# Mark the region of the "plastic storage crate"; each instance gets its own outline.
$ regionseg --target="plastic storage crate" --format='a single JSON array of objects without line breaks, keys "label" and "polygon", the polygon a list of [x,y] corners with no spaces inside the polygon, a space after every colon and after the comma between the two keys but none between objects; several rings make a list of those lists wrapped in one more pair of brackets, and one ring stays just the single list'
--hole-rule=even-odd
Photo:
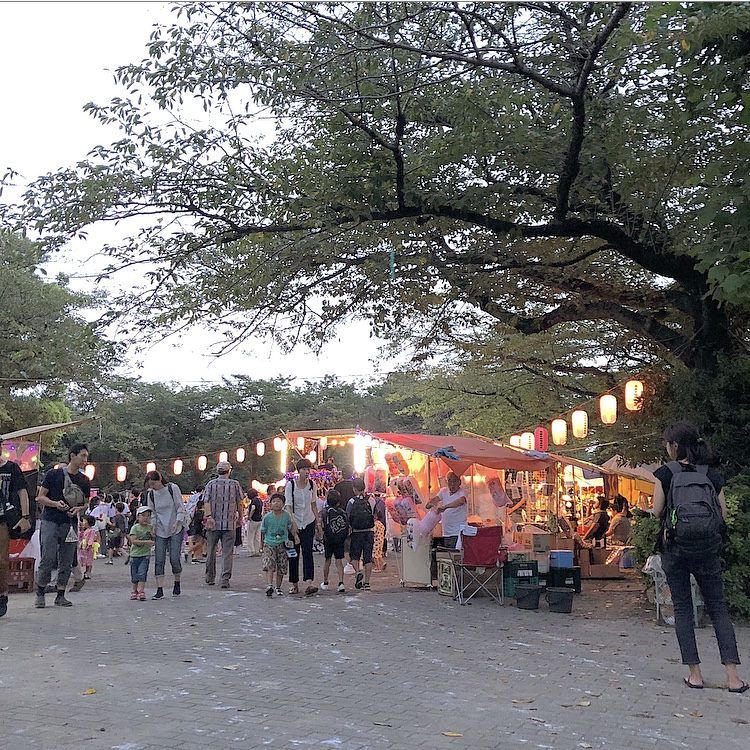
[{"label": "plastic storage crate", "polygon": [[9,593],[19,593],[32,592],[34,587],[34,574],[35,558],[14,557],[9,559],[8,586]]},{"label": "plastic storage crate", "polygon": [[514,578],[504,578],[503,587],[504,596],[512,599],[515,595],[517,585],[522,584],[526,584],[539,585],[539,576],[537,575],[530,577]]}]

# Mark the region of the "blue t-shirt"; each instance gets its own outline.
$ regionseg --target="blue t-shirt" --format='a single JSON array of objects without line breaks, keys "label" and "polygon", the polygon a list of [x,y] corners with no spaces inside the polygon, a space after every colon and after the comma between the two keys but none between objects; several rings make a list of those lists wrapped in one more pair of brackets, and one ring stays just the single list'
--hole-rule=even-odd
[{"label": "blue t-shirt", "polygon": [[284,511],[281,516],[277,517],[271,512],[267,513],[263,518],[261,524],[260,531],[264,536],[264,542],[270,546],[278,546],[284,543],[288,538],[288,534],[292,527],[292,521],[288,512]]}]

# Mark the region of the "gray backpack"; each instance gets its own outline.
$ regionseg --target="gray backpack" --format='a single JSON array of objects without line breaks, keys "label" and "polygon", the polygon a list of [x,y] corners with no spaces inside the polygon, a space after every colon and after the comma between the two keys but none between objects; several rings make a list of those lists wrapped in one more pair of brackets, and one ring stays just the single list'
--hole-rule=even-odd
[{"label": "gray backpack", "polygon": [[724,522],[715,487],[707,475],[708,467],[704,465],[689,467],[675,461],[666,464],[673,474],[666,502],[667,510],[665,524],[667,541],[692,547],[697,547],[714,543],[721,537],[724,527]]}]

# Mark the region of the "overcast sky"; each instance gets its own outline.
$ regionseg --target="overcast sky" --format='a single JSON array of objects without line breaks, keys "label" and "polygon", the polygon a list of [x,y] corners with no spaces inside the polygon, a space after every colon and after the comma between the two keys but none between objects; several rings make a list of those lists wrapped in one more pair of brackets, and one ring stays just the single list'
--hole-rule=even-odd
[{"label": "overcast sky", "polygon": [[[87,102],[105,103],[122,92],[114,85],[113,72],[117,66],[142,59],[153,24],[170,22],[169,6],[161,3],[137,2],[0,2],[0,89],[4,114],[0,119],[0,169],[13,168],[26,180],[74,163],[99,143],[109,143],[118,137],[116,129],[106,130],[81,110]],[[305,350],[283,357],[267,343],[258,342],[218,360],[206,355],[213,337],[199,330],[177,341],[168,340],[154,346],[142,360],[143,368],[129,372],[150,381],[171,381],[184,384],[220,380],[222,376],[240,373],[261,379],[281,375],[315,379],[332,373],[348,380],[371,373],[376,362],[376,347],[363,324],[352,324],[339,332],[339,340],[327,345],[320,358]],[[80,268],[80,259],[96,252],[96,241],[110,239],[103,233],[93,233],[86,248],[74,248],[63,261],[67,271],[73,274]]]}]

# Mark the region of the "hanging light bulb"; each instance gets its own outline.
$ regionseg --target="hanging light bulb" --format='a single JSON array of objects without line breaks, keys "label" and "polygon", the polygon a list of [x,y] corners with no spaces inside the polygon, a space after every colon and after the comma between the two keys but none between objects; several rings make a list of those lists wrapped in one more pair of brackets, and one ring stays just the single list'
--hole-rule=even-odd
[{"label": "hanging light bulb", "polygon": [[534,437],[533,433],[529,432],[525,432],[521,434],[521,447],[527,450],[531,450],[534,446]]},{"label": "hanging light bulb", "polygon": [[564,419],[558,418],[552,421],[551,426],[552,440],[555,445],[560,446],[565,445],[567,441],[567,423]]},{"label": "hanging light bulb", "polygon": [[644,387],[642,382],[638,380],[630,380],[625,385],[625,405],[627,410],[632,411],[638,411],[642,409],[643,405],[643,393]]},{"label": "hanging light bulb", "polygon": [[265,453],[265,443],[261,441],[256,444],[256,454],[258,457],[262,457]]},{"label": "hanging light bulb", "polygon": [[156,463],[152,461],[153,462],[148,462],[146,465],[146,473],[156,471]]},{"label": "hanging light bulb", "polygon": [[273,442],[273,447],[274,451],[279,452],[282,450],[282,438],[280,437],[274,437]]},{"label": "hanging light bulb", "polygon": [[236,451],[236,461],[239,463],[243,463],[246,457],[246,452],[244,447],[239,447]]},{"label": "hanging light bulb", "polygon": [[582,439],[586,437],[588,433],[588,414],[583,410],[575,410],[571,416],[571,424],[573,436],[579,439]]},{"label": "hanging light bulb", "polygon": [[534,449],[541,452],[546,452],[548,448],[549,436],[547,428],[540,426],[534,430]]},{"label": "hanging light bulb", "polygon": [[299,451],[303,451],[305,447],[305,438],[303,437],[298,437],[296,442],[297,448]]},{"label": "hanging light bulb", "polygon": [[118,482],[122,482],[126,481],[127,477],[127,467],[122,464],[117,466],[116,473],[116,478]]},{"label": "hanging light bulb", "polygon": [[207,458],[204,454],[197,457],[196,465],[198,470],[202,472],[206,471],[207,465]]},{"label": "hanging light bulb", "polygon": [[226,451],[220,451],[218,455],[218,462],[227,462],[228,460],[228,452]]},{"label": "hanging light bulb", "polygon": [[321,437],[319,441],[319,449],[321,452],[326,450],[328,446],[328,441],[326,437]]},{"label": "hanging light bulb", "polygon": [[92,482],[96,473],[96,468],[93,463],[88,463],[84,470],[85,476]]},{"label": "hanging light bulb", "polygon": [[601,395],[599,402],[600,410],[600,419],[604,425],[611,425],[615,423],[617,419],[617,400],[615,396],[610,394]]},{"label": "hanging light bulb", "polygon": [[173,475],[177,476],[181,475],[182,471],[183,471],[184,465],[182,460],[178,458],[173,463]]},{"label": "hanging light bulb", "polygon": [[520,434],[515,434],[510,437],[509,442],[511,446],[518,447],[520,448],[522,443],[522,438]]}]

